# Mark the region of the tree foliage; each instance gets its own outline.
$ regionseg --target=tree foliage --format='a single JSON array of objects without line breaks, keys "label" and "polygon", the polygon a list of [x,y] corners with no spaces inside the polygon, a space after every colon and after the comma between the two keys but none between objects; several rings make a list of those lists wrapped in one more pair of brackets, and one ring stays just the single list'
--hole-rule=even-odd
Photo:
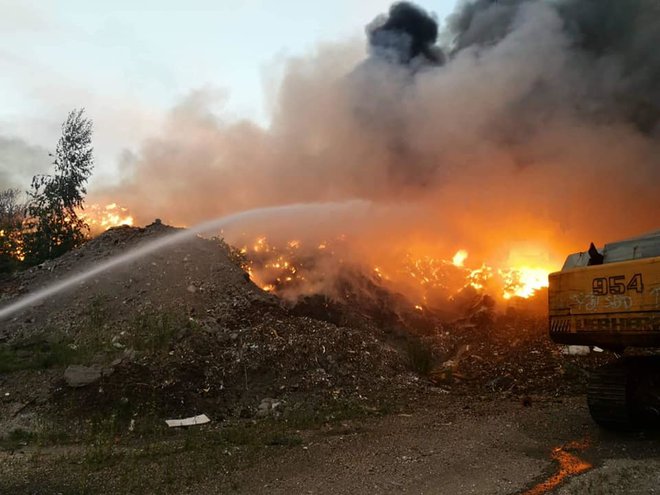
[{"label": "tree foliage", "polygon": [[82,209],[86,190],[86,184],[93,170],[92,121],[84,117],[84,110],[73,110],[62,125],[62,135],[58,143],[54,157],[54,175],[38,175],[33,178],[28,202],[24,236],[25,261],[28,267],[59,256],[83,243],[88,237],[89,227],[77,214],[77,210]]},{"label": "tree foliage", "polygon": [[19,198],[20,192],[16,189],[8,189],[0,192],[0,273],[9,273],[15,271],[20,265],[23,256],[22,247],[22,228],[25,216],[25,205],[19,202]]}]

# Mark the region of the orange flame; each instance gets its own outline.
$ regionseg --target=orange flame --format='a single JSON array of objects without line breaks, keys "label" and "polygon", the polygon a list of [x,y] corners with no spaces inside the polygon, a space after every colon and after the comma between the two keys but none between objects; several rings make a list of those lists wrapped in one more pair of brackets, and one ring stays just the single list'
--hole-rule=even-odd
[{"label": "orange flame", "polygon": [[468,256],[468,252],[466,250],[462,249],[458,251],[457,251],[455,255],[453,256],[452,261],[455,266],[459,267],[463,267],[464,263]]},{"label": "orange flame", "polygon": [[12,258],[19,261],[23,261],[25,259],[24,246],[22,238],[18,232],[7,232],[3,229],[0,229],[0,244],[5,252]]},{"label": "orange flame", "polygon": [[86,207],[85,210],[79,213],[80,218],[88,224],[93,235],[98,234],[111,228],[123,225],[127,225],[131,226],[135,223],[133,217],[127,209],[120,206],[115,203],[111,203],[106,205],[93,204]]},{"label": "orange flame", "polygon": [[563,446],[553,449],[552,457],[558,464],[558,471],[548,479],[540,483],[523,494],[526,495],[541,495],[552,490],[562,483],[566,478],[580,474],[589,470],[593,467],[591,464],[581,459],[576,455],[567,451],[569,450],[580,451],[588,449],[589,443],[586,439],[584,440],[571,442]]}]

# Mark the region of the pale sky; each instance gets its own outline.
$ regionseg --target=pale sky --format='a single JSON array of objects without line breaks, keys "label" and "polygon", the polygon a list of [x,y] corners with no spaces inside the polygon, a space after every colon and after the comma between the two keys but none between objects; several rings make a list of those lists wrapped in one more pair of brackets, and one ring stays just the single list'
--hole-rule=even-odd
[{"label": "pale sky", "polygon": [[[70,109],[84,106],[95,124],[95,145],[97,153],[97,180],[111,179],[122,150],[133,149],[153,132],[163,115],[185,95],[197,88],[215,88],[227,95],[223,115],[230,118],[249,118],[266,125],[268,118],[264,103],[265,74],[288,57],[307,53],[320,43],[351,39],[364,40],[364,26],[389,8],[390,0],[335,0],[326,2],[242,0],[0,0],[0,140],[23,140],[28,145],[53,150],[60,132],[60,124]],[[444,20],[454,7],[455,0],[420,0],[416,3]],[[24,155],[13,151],[0,156],[0,166],[8,167]],[[26,164],[25,177],[30,176],[39,165]],[[49,169],[49,160],[45,157],[43,173]]]}]

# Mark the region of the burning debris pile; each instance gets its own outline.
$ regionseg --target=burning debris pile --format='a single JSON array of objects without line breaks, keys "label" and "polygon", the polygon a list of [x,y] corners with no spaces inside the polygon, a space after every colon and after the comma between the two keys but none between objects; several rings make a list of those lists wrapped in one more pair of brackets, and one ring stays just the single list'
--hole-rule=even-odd
[{"label": "burning debris pile", "polygon": [[[139,409],[146,400],[162,414],[185,414],[193,410],[221,415],[254,415],[265,397],[290,404],[313,400],[332,401],[353,398],[368,401],[386,400],[396,402],[433,384],[458,393],[529,393],[568,390],[581,380],[564,383],[563,357],[547,341],[544,323],[524,313],[519,322],[493,312],[494,302],[471,288],[456,296],[455,311],[462,307],[462,318],[416,308],[403,296],[392,292],[376,278],[360,278],[360,273],[351,273],[342,289],[345,299],[330,299],[320,294],[305,296],[294,303],[283,301],[252,283],[249,274],[241,269],[242,254],[218,240],[198,237],[142,258],[34,306],[2,325],[2,349],[38,354],[54,347],[67,351],[54,363],[83,365],[64,375],[70,386],[82,386],[76,393],[64,386],[61,371],[53,370],[42,376],[35,389],[15,391],[11,399],[31,403],[34,394],[65,398],[75,393],[79,407],[93,409],[122,400]],[[63,257],[31,269],[4,283],[2,299],[6,301],[149,241],[177,230],[157,222],[145,228],[115,227]],[[86,388],[89,376],[100,385]]]},{"label": "burning debris pile", "polygon": [[352,297],[347,292],[373,292],[368,287],[362,291],[358,288],[365,285],[382,286],[393,292],[399,292],[418,312],[428,311],[452,314],[452,308],[465,292],[476,292],[494,297],[500,301],[529,298],[547,286],[548,269],[521,266],[505,269],[496,269],[485,264],[475,268],[466,267],[468,252],[462,249],[456,252],[451,259],[440,259],[429,256],[415,256],[412,251],[405,251],[399,259],[383,260],[379,265],[367,266],[352,258],[349,240],[344,235],[330,242],[325,240],[314,246],[309,246],[299,240],[290,240],[280,247],[269,243],[267,237],[263,236],[239,248],[243,259],[242,264],[254,282],[266,291],[293,302],[302,297],[321,294],[336,301]]}]

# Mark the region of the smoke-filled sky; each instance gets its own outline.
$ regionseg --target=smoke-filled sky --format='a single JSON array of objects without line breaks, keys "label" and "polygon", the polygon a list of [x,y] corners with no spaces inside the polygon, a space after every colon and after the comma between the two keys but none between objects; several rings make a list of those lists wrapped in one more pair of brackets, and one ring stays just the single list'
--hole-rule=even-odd
[{"label": "smoke-filled sky", "polygon": [[[95,123],[98,169],[92,181],[99,183],[117,179],[116,169],[123,153],[136,150],[143,139],[158,133],[168,111],[188,94],[201,89],[217,96],[213,111],[219,111],[225,119],[249,118],[264,126],[269,122],[268,97],[287,57],[311,52],[318,44],[353,38],[362,44],[364,25],[389,6],[388,0],[314,2],[253,0],[119,0],[110,2],[75,0],[0,0],[0,187],[11,185],[27,188],[33,173],[49,169],[48,151],[54,149],[62,123],[71,108],[84,106]],[[450,10],[454,0],[425,1],[420,2],[443,18]]]},{"label": "smoke-filled sky", "polygon": [[[660,6],[653,0],[472,0],[460,2],[445,22],[446,3],[384,5],[379,2],[361,2],[359,7],[303,7],[302,3],[263,8],[263,19],[246,15],[259,9],[250,2],[244,17],[234,17],[227,46],[221,47],[206,13],[174,13],[177,20],[163,28],[174,60],[180,60],[186,77],[176,78],[177,69],[163,70],[163,55],[139,50],[133,73],[113,72],[98,59],[89,69],[89,85],[79,91],[108,96],[100,106],[87,105],[96,124],[99,149],[106,153],[108,140],[124,152],[116,160],[118,171],[106,186],[97,180],[91,197],[127,206],[143,223],[157,217],[179,225],[258,207],[328,202],[327,214],[315,206],[312,215],[266,218],[249,232],[321,239],[346,234],[355,238],[355,251],[394,257],[403,244],[445,255],[463,247],[483,260],[511,261],[515,258],[535,258],[529,263],[556,264],[569,250],[660,228]],[[27,86],[36,110],[53,115],[45,95],[72,94],[66,83],[66,62]],[[251,67],[264,78],[256,84],[248,77],[222,85],[228,67]],[[226,105],[228,90],[255,95],[250,104]],[[259,64],[248,48],[263,45],[263,54],[284,53]],[[139,71],[145,70],[154,91],[142,98]],[[163,91],[172,81],[185,81],[179,93]],[[35,145],[28,140],[15,154],[29,156]],[[2,51],[4,62],[19,59],[17,52]],[[110,50],[120,61],[129,55]],[[194,47],[206,54],[200,63]],[[439,13],[437,23],[427,8]],[[13,127],[3,121],[3,134]],[[219,75],[209,83],[207,73]]]}]

